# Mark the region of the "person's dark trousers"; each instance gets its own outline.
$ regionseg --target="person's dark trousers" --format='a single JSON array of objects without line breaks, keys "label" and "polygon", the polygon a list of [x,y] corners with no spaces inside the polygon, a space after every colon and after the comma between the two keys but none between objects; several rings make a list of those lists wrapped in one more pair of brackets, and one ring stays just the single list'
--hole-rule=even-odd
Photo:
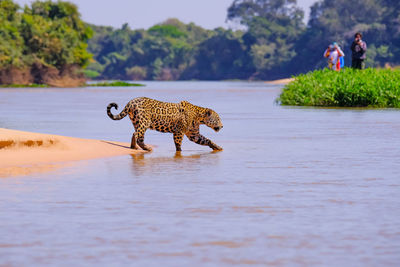
[{"label": "person's dark trousers", "polygon": [[365,63],[363,59],[352,59],[352,68],[357,69],[365,69]]}]

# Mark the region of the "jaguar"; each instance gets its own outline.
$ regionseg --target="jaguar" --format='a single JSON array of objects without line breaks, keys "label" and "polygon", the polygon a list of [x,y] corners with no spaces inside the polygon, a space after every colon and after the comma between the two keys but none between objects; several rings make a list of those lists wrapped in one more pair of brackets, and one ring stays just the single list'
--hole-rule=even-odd
[{"label": "jaguar", "polygon": [[186,101],[182,101],[178,103],[168,103],[145,97],[139,97],[129,101],[121,112],[117,115],[112,114],[111,109],[114,108],[118,111],[118,105],[115,103],[110,103],[107,107],[107,114],[113,120],[120,120],[128,115],[133,125],[135,130],[132,136],[130,148],[138,150],[138,146],[144,150],[150,151],[153,149],[144,143],[144,136],[147,129],[155,130],[161,132],[172,133],[176,151],[181,151],[183,136],[186,135],[189,140],[200,145],[208,146],[215,151],[223,149],[209,139],[200,134],[199,127],[203,124],[218,132],[224,127],[219,116],[214,110],[194,105]]}]

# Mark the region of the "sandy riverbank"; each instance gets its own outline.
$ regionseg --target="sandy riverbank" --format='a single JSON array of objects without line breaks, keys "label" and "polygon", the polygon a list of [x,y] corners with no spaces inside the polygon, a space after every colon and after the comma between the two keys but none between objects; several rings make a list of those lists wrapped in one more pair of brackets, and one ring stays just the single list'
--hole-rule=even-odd
[{"label": "sandy riverbank", "polygon": [[84,160],[128,154],[143,153],[143,150],[133,150],[129,148],[130,143],[125,143],[88,139],[75,138],[56,135],[19,131],[0,128],[0,177],[4,177],[29,174],[31,173],[48,171],[72,161]]},{"label": "sandy riverbank", "polygon": [[293,79],[295,78],[284,78],[286,79],[282,79],[270,81],[266,81],[265,83],[274,85],[278,85],[280,84],[284,85],[289,83],[295,80]]}]

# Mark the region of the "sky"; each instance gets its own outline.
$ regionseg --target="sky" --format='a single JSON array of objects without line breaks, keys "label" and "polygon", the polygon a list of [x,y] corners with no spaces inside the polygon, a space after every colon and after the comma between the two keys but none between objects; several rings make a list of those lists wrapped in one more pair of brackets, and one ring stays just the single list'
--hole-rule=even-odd
[{"label": "sky", "polygon": [[[213,29],[219,27],[228,27],[226,20],[227,10],[234,0],[69,0],[77,5],[84,21],[98,25],[111,26],[118,28],[126,22],[133,29],[137,29],[142,28],[147,29],[154,25],[162,22],[169,18],[177,18],[185,23],[193,22],[198,25],[208,29]],[[297,0],[297,4],[305,11],[308,20],[309,7],[318,0]],[[22,6],[31,2],[31,0],[13,0]]]}]

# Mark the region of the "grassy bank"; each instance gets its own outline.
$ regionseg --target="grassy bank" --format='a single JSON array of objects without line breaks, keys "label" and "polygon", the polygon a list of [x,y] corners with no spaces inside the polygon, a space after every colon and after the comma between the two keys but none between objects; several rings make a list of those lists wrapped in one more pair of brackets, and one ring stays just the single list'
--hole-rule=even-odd
[{"label": "grassy bank", "polygon": [[[145,86],[142,84],[134,83],[130,83],[122,81],[113,81],[109,82],[105,82],[95,83],[86,84],[81,87],[119,87],[138,86]],[[43,88],[52,87],[46,84],[30,84],[26,85],[18,84],[0,84],[0,88]]]},{"label": "grassy bank", "polygon": [[44,88],[49,87],[48,85],[44,84],[30,84],[26,85],[20,84],[0,84],[0,88]]},{"label": "grassy bank", "polygon": [[134,83],[130,83],[122,81],[112,81],[110,82],[106,82],[94,83],[88,84],[85,86],[100,87],[118,87],[135,86],[145,86],[142,84]]},{"label": "grassy bank", "polygon": [[400,70],[376,69],[355,70],[347,68],[338,73],[327,69],[320,70],[297,76],[294,81],[285,86],[277,101],[283,105],[314,106],[337,107],[374,107],[381,108],[385,107],[392,108],[400,108]]}]

